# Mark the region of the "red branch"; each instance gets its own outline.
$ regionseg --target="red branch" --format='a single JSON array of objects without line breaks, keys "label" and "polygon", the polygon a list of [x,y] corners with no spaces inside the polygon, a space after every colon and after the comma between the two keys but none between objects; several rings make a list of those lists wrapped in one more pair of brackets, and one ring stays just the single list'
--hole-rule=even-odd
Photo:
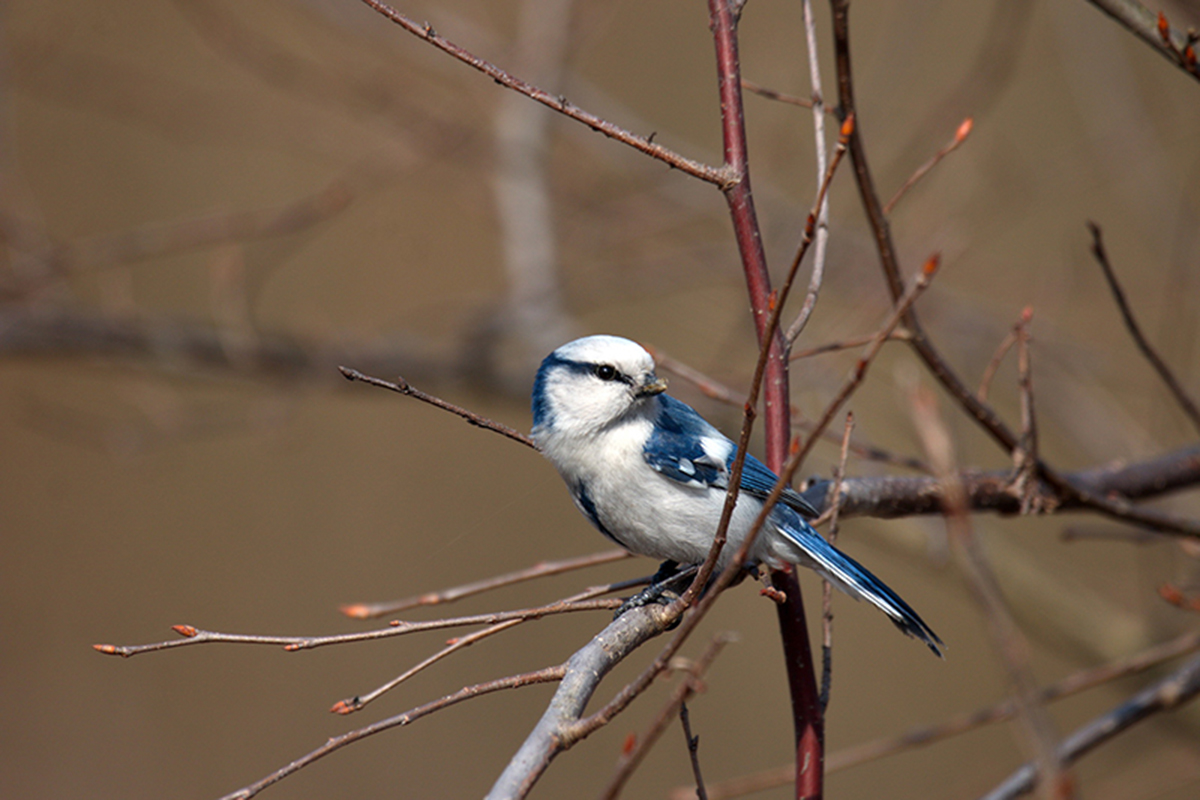
[{"label": "red branch", "polygon": [[[710,22],[716,53],[722,117],[725,168],[735,179],[724,189],[743,266],[755,326],[761,346],[768,335],[770,340],[763,387],[765,426],[765,454],[768,467],[779,471],[786,457],[790,438],[790,414],[787,359],[780,332],[769,325],[774,300],[751,190],[736,28],[738,11],[729,0],[709,0]],[[797,765],[808,765],[809,769],[798,769],[796,797],[819,798],[822,793],[824,728],[817,691],[816,672],[812,658],[799,584],[794,572],[776,572],[772,577],[773,585],[787,597],[777,608],[788,672],[797,745]]]}]

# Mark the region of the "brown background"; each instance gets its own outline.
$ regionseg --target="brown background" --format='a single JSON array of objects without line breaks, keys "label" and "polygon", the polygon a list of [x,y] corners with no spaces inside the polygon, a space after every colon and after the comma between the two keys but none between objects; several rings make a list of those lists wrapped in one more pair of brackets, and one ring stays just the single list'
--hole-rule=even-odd
[{"label": "brown background", "polygon": [[[334,735],[473,683],[562,661],[604,623],[601,615],[546,620],[468,649],[348,720],[326,713],[332,702],[379,685],[438,647],[445,634],[288,655],[274,648],[205,646],[123,660],[96,655],[89,644],[153,642],[177,622],[239,632],[316,633],[356,630],[336,606],[429,590],[605,546],[572,507],[555,474],[533,453],[431,409],[324,373],[285,381],[158,357],[111,358],[10,356],[0,363],[0,616],[2,620],[0,794],[6,797],[215,797],[255,779]],[[333,342],[393,341],[425,353],[452,354],[506,291],[492,193],[492,118],[502,90],[351,1],[125,2],[6,3],[3,19],[3,200],[7,211],[64,243],[220,212],[278,207],[342,181],[354,197],[347,209],[309,228],[72,274],[19,302],[161,321],[226,321]],[[896,209],[892,226],[909,272],[932,250],[942,250],[944,270],[921,306],[929,329],[972,382],[1023,307],[1035,307],[1035,367],[1045,455],[1064,468],[1155,454],[1195,437],[1127,338],[1087,246],[1086,219],[1104,224],[1112,258],[1147,329],[1194,393],[1198,390],[1200,86],[1082,2],[1047,3],[854,3],[853,40],[863,131],[885,197],[971,114],[976,132]],[[650,343],[741,389],[754,351],[743,289],[720,194],[564,120],[554,120],[549,167],[565,305],[579,333],[615,332]],[[838,597],[831,751],[1003,698],[1003,675],[957,570],[939,555],[940,519],[848,523],[842,542],[913,604],[950,645],[941,663],[865,607]],[[1093,519],[1003,520],[987,517],[977,527],[1006,561],[1005,585],[1034,641],[1036,675],[1045,682],[1165,637],[1195,622],[1155,597],[1158,583],[1194,578],[1194,563],[1175,544],[1061,543],[1064,526],[1111,532],[1117,526]],[[565,91],[573,101],[691,156],[716,164],[720,149],[711,44],[702,3],[578,2]],[[553,691],[541,686],[478,700],[342,751],[269,791],[271,797],[466,797],[483,795]],[[747,585],[721,603],[703,632],[738,631],[692,708],[706,774],[713,781],[786,762],[791,736],[773,612]],[[985,791],[1028,755],[1016,729],[999,726],[830,777],[831,797],[960,798]],[[749,96],[750,143],[767,251],[776,270],[787,262],[814,188],[808,112]],[[1147,723],[1083,763],[1080,784],[1090,798],[1194,798],[1200,781],[1195,714]],[[847,170],[833,186],[829,283],[801,347],[873,331],[888,305]],[[798,4],[754,0],[741,26],[745,77],[788,92],[808,93]],[[606,778],[626,733],[641,729],[666,696],[660,685],[621,719],[554,763],[535,797],[588,797]],[[919,453],[902,390],[913,363],[900,347],[888,350],[853,403],[862,437],[904,453]],[[403,9],[496,63],[514,63],[515,2],[402,3]],[[539,603],[591,583],[648,572],[650,563],[628,562],[463,603],[464,613]],[[525,398],[431,375],[424,386],[523,430],[529,425]],[[628,797],[657,797],[690,778],[680,732],[672,729],[631,785]],[[795,370],[793,399],[806,415],[820,413],[854,356],[809,360]],[[1054,706],[1058,727],[1067,732],[1133,691],[1135,680]],[[963,463],[1000,468],[1005,459],[966,422],[955,419]],[[738,417],[675,378],[673,390],[732,432]],[[1017,420],[1011,363],[997,377],[995,404]],[[834,90],[826,7],[818,3],[827,92]],[[606,697],[650,656],[648,648],[602,687]],[[833,450],[824,449],[805,468],[827,474]],[[1180,513],[1200,513],[1194,496],[1169,502]],[[1199,19],[1170,5],[1174,23]],[[855,461],[858,475],[885,469]]]}]

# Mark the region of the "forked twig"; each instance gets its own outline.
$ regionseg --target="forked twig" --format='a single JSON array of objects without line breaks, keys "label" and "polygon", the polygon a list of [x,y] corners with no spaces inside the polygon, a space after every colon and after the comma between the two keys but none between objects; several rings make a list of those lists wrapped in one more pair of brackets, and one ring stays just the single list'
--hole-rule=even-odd
[{"label": "forked twig", "polygon": [[390,728],[407,725],[425,716],[465,700],[502,690],[562,680],[567,666],[560,665],[469,686],[458,691],[400,714],[331,738],[321,746],[256,782],[224,796],[219,800],[247,800],[264,789],[340,748]]},{"label": "forked twig", "polygon": [[653,720],[645,732],[635,740],[632,747],[622,753],[612,777],[599,797],[609,800],[618,796],[628,779],[642,762],[649,751],[670,725],[677,714],[681,714],[686,702],[701,689],[703,676],[726,644],[734,639],[731,634],[721,634],[715,638],[697,661],[686,661],[680,669],[681,677],[670,698]]},{"label": "forked twig", "polygon": [[172,629],[185,638],[140,645],[121,646],[108,644],[93,645],[94,649],[105,654],[127,657],[184,646],[213,643],[281,645],[288,651],[306,650],[330,645],[374,640],[445,628],[479,625],[491,625],[511,620],[529,620],[551,615],[581,611],[610,610],[619,607],[621,600],[561,601],[533,608],[419,622],[394,621],[389,627],[356,633],[320,636],[279,636],[236,634],[205,630],[189,625],[173,625]]}]

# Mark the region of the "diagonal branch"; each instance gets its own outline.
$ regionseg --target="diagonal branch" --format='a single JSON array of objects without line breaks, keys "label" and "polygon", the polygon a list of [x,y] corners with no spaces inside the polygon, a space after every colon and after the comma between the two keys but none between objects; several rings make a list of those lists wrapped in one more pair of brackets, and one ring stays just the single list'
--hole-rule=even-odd
[{"label": "diagonal branch", "polygon": [[1181,69],[1195,78],[1200,79],[1194,47],[1195,40],[1190,34],[1186,36],[1172,30],[1161,11],[1157,16],[1136,0],[1088,0],[1094,5]]},{"label": "diagonal branch", "polygon": [[1092,236],[1092,252],[1102,270],[1120,310],[1124,322],[1139,349],[1164,382],[1195,427],[1200,431],[1200,409],[1184,389],[1168,366],[1146,338],[1134,316],[1123,289],[1117,278],[1108,258],[1101,229],[1096,223],[1089,221],[1087,224]]},{"label": "diagonal branch", "polygon": [[[1058,755],[1063,764],[1070,764],[1139,722],[1155,714],[1180,707],[1200,694],[1200,657],[1190,661],[1174,673],[1135,695],[1125,702],[1081,727],[1065,738],[1060,747]],[[1026,764],[984,797],[984,800],[1007,800],[1030,792],[1037,784],[1037,773],[1032,764]]]},{"label": "diagonal branch", "polygon": [[716,168],[685,157],[652,141],[652,137],[638,136],[596,115],[574,106],[564,96],[554,95],[528,83],[440,36],[428,23],[420,24],[379,0],[361,0],[366,4],[405,30],[455,58],[487,75],[500,85],[524,95],[605,135],[683,172],[724,189],[735,180],[728,168]]}]

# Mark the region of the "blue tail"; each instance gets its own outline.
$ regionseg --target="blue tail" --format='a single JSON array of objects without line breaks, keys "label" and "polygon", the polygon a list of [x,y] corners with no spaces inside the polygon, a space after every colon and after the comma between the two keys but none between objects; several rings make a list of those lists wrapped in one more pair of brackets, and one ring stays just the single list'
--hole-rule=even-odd
[{"label": "blue tail", "polygon": [[799,547],[807,558],[807,564],[840,589],[856,599],[865,599],[885,613],[893,623],[906,634],[924,642],[937,656],[942,657],[943,642],[910,606],[885,584],[859,563],[830,544],[806,523],[801,522],[805,529],[797,532],[791,525],[778,527],[779,531]]}]

